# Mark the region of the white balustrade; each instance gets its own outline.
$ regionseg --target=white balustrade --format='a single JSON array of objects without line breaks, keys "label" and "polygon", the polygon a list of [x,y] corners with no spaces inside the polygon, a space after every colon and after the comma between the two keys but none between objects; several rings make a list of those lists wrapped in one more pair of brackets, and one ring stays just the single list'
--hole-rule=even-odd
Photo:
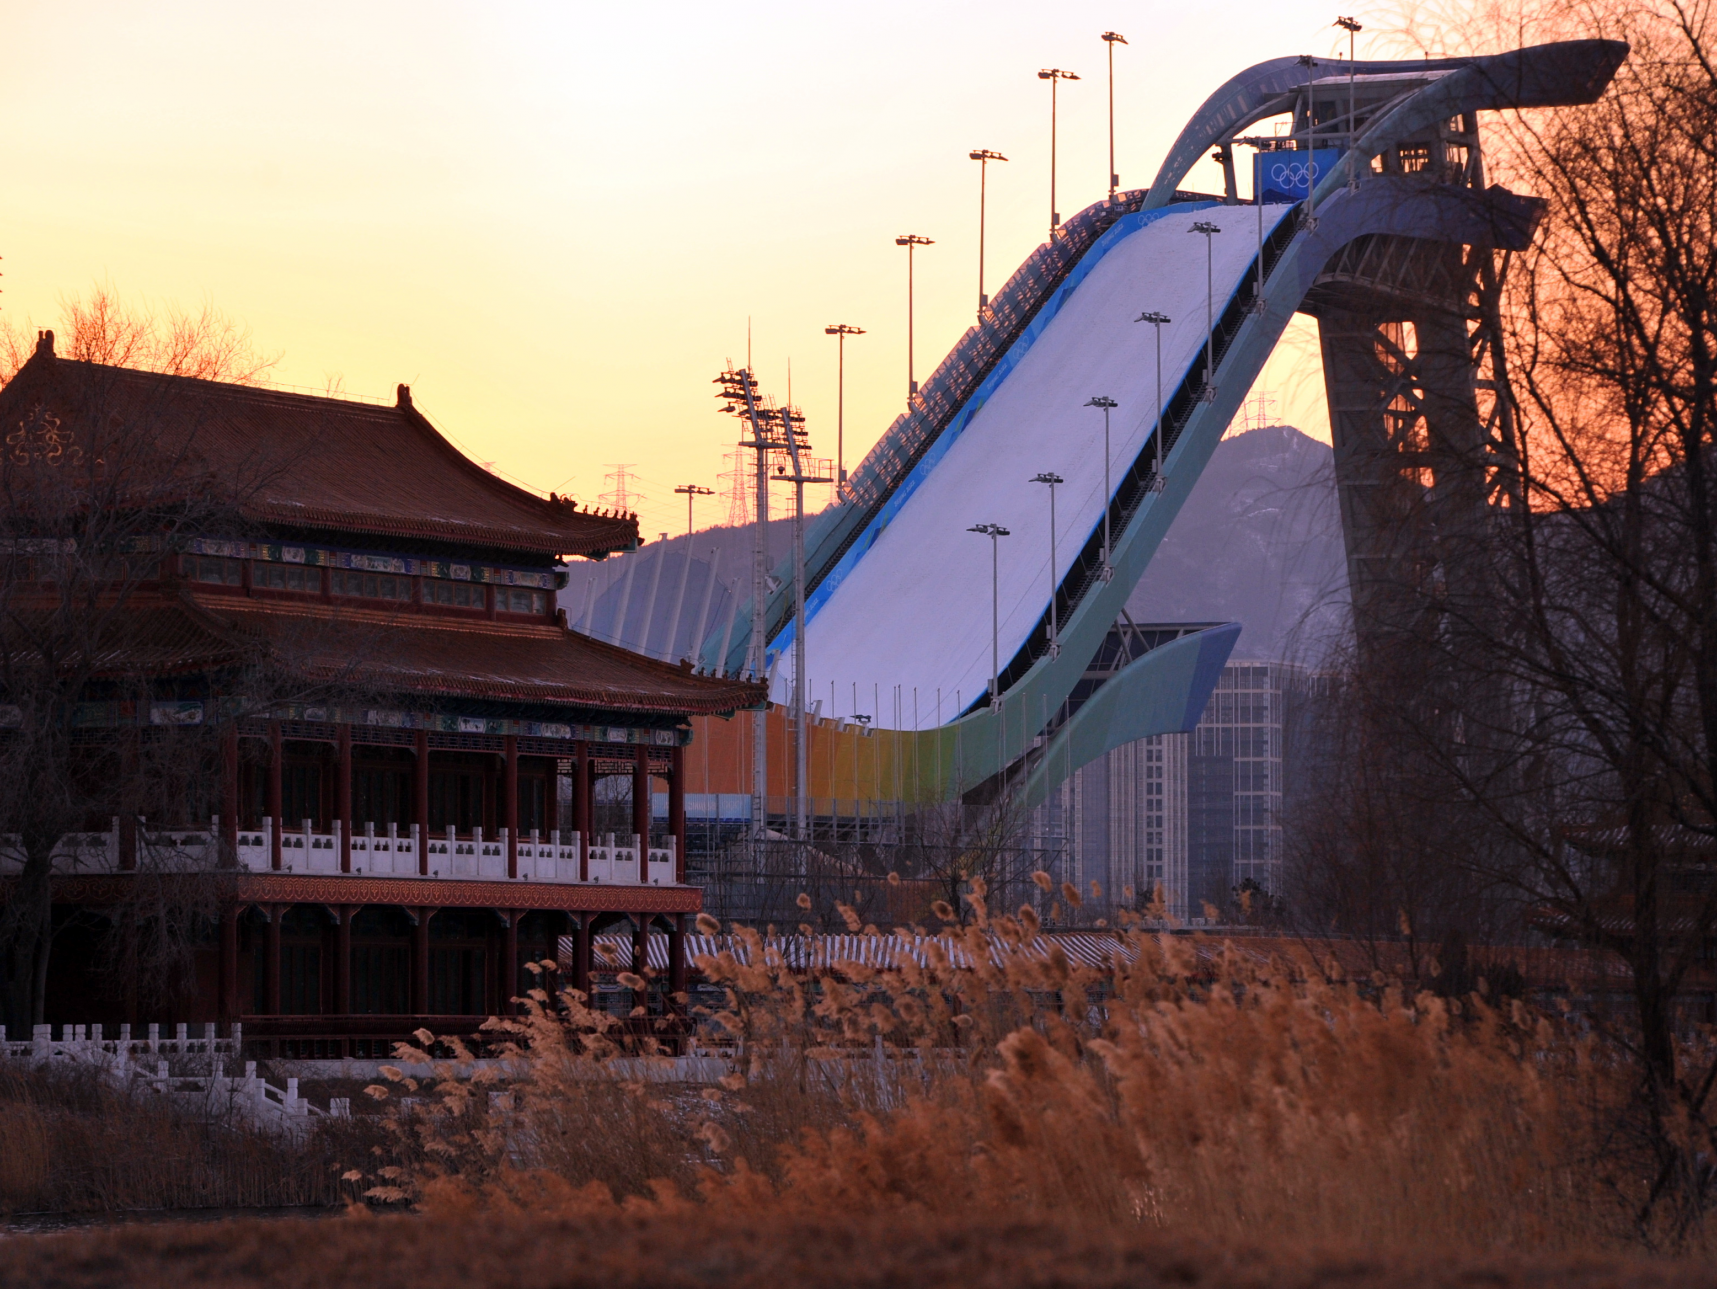
[{"label": "white balustrade", "polygon": [[[452,827],[420,839],[415,823],[402,833],[399,824],[387,824],[385,834],[367,823],[350,837],[350,876],[419,877],[421,856],[429,877],[500,881],[673,885],[677,876],[677,852],[674,838],[647,848],[636,834],[592,835],[589,840],[588,876],[581,876],[583,836],[577,831],[550,831],[546,839],[534,828],[516,842],[516,878],[508,879],[509,830],[487,837],[479,827],[463,838]],[[341,874],[341,822],[336,820],[325,832],[306,819],[291,827],[265,816],[256,826],[238,829],[233,859],[240,870],[253,873],[273,872],[274,840],[279,835],[280,872],[300,874]],[[199,871],[221,863],[220,820],[215,816],[206,828],[159,828],[140,817],[137,822],[137,860],[139,867],[171,871]],[[120,873],[120,826],[116,818],[106,832],[67,834],[54,854],[55,873]],[[0,874],[20,872],[23,861],[17,838],[0,834]],[[640,854],[646,856],[647,875],[640,875]]]}]

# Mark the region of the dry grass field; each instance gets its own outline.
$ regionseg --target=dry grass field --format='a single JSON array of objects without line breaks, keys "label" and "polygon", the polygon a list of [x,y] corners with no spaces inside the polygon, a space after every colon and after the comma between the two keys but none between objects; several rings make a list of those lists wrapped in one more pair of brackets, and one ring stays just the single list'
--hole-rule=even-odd
[{"label": "dry grass field", "polygon": [[[1113,973],[1083,972],[1058,954],[980,953],[985,932],[1020,946],[1036,929],[1026,913],[969,930],[969,970],[947,940],[905,970],[794,974],[761,939],[741,933],[741,952],[702,964],[727,990],[726,1008],[708,1021],[731,1053],[729,1074],[713,1087],[638,1080],[640,1045],[572,994],[497,1028],[515,1047],[517,1078],[448,1063],[424,1082],[394,1072],[371,1089],[370,1138],[346,1142],[335,1181],[369,1205],[332,1219],[127,1227],[0,1240],[0,1284],[39,1285],[771,1285],[1684,1285],[1717,1283],[1711,1228],[1644,1206],[1652,1159],[1637,1129],[1630,1070],[1622,1056],[1572,1020],[1514,1005],[1404,995],[1383,979],[1350,980],[1312,958],[1267,962],[1132,931]],[[317,1159],[282,1165],[282,1179],[330,1167],[323,1141]]]}]

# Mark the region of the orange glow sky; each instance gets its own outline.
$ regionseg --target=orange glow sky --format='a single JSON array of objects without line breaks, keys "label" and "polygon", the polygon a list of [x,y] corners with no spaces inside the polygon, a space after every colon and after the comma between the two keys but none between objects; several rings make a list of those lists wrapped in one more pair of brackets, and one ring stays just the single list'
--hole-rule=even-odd
[{"label": "orange glow sky", "polygon": [[[1116,29],[1118,165],[1124,186],[1144,186],[1185,118],[1227,75],[1268,56],[1346,51],[1329,3],[977,3],[477,4],[398,3],[11,3],[0,50],[0,113],[8,122],[1,242],[7,317],[52,326],[62,298],[104,280],[132,302],[214,304],[250,326],[259,348],[284,351],[279,380],[320,390],[338,372],[348,393],[391,398],[397,382],[472,454],[523,483],[596,501],[611,463],[634,462],[642,480],[646,537],[685,523],[675,483],[717,484],[736,426],[716,413],[711,380],[727,359],[744,362],[748,314],[764,389],[784,396],[788,369],[819,455],[835,450],[835,348],[822,327],[842,320],[868,329],[848,347],[848,468],[902,409],[905,383],[905,231],[937,239],[918,255],[918,374],[925,377],[972,319],[975,306],[978,168],[965,153],[986,146],[1012,159],[991,169],[987,278],[993,292],[1047,231],[1049,93],[1037,69],[1064,66],[1085,78],[1061,89],[1059,208],[1070,216],[1106,190],[1104,29]],[[1261,378],[1285,419],[1327,439],[1315,351],[1302,344]],[[1193,184],[1220,183],[1208,162]]]}]

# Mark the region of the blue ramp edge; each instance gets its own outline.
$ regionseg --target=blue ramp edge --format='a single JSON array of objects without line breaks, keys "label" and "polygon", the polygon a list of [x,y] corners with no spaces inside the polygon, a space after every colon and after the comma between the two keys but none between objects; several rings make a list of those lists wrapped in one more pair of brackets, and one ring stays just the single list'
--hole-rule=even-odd
[{"label": "blue ramp edge", "polygon": [[1027,809],[1041,803],[1066,777],[1118,747],[1154,735],[1191,732],[1197,725],[1242,630],[1240,623],[1229,623],[1180,638],[1142,655],[1104,683],[1059,731],[1026,780],[1022,803]]}]

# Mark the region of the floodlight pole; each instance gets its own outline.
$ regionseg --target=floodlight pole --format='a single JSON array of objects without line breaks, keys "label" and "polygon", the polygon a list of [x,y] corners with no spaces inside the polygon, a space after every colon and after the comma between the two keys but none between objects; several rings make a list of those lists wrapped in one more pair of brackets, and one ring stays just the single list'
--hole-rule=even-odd
[{"label": "floodlight pole", "polygon": [[1309,55],[1300,55],[1297,61],[1307,69],[1306,99],[1307,137],[1307,210],[1303,226],[1308,230],[1316,229],[1315,189],[1316,185],[1315,154],[1314,93],[1313,87],[1315,78],[1316,59]]},{"label": "floodlight pole", "polygon": [[1213,267],[1213,236],[1221,231],[1219,226],[1209,221],[1199,221],[1192,225],[1190,231],[1204,235],[1207,243],[1207,333],[1206,380],[1200,396],[1202,401],[1214,402],[1216,393],[1214,356]]},{"label": "floodlight pole", "polygon": [[932,239],[916,235],[903,235],[895,237],[896,246],[905,246],[908,250],[908,352],[909,398],[918,392],[918,384],[914,378],[914,252],[917,246],[934,244]]},{"label": "floodlight pole", "polygon": [[865,334],[863,329],[843,323],[825,326],[825,334],[836,336],[838,345],[837,464],[836,480],[837,496],[845,494],[846,472],[844,465],[844,341],[847,336]]},{"label": "floodlight pole", "polygon": [[1049,489],[1050,525],[1050,639],[1049,653],[1052,659],[1059,656],[1057,593],[1058,589],[1056,545],[1055,500],[1055,486],[1066,481],[1054,472],[1041,472],[1029,481],[1047,484]]},{"label": "floodlight pole", "polygon": [[[768,504],[768,456],[771,449],[779,447],[765,427],[765,421],[774,422],[772,413],[760,407],[755,379],[749,368],[734,371],[731,367],[715,379],[722,388],[719,397],[727,401],[723,411],[741,418],[750,432],[750,439],[741,439],[741,446],[753,448],[756,454],[756,517],[752,570],[751,632],[746,651],[746,670],[754,680],[766,679],[767,576],[766,547]],[[767,701],[753,714],[752,757],[752,837],[761,838],[766,831],[767,755]],[[722,666],[726,666],[724,640]]]},{"label": "floodlight pole", "polygon": [[980,162],[981,171],[980,186],[980,229],[978,263],[978,314],[980,322],[988,301],[985,291],[985,244],[987,189],[987,164],[989,160],[1007,161],[1006,156],[991,150],[980,149],[969,152],[969,158]]},{"label": "floodlight pole", "polygon": [[1128,44],[1121,34],[1111,31],[1101,33],[1101,39],[1107,44],[1108,74],[1109,174],[1109,204],[1115,204],[1119,181],[1115,160],[1114,109],[1114,73],[1113,54],[1115,44]]},{"label": "floodlight pole", "polygon": [[1156,438],[1156,467],[1152,485],[1152,491],[1162,491],[1164,486],[1164,434],[1166,418],[1162,400],[1162,379],[1161,334],[1163,326],[1172,320],[1161,312],[1143,312],[1136,321],[1152,324],[1155,330],[1156,374],[1155,432]]},{"label": "floodlight pole", "polygon": [[829,478],[813,477],[806,470],[807,461],[801,456],[802,418],[790,405],[779,409],[782,433],[793,467],[791,476],[778,467],[777,482],[791,482],[795,486],[794,540],[794,679],[792,712],[795,735],[795,830],[799,840],[808,839],[808,698],[805,679],[806,653],[804,506],[804,489],[806,485],[832,482]]},{"label": "floodlight pole", "polygon": [[999,703],[999,538],[1011,535],[1009,529],[993,523],[983,523],[971,527],[967,531],[988,536],[992,539],[992,670],[990,684],[990,704],[994,709]]},{"label": "floodlight pole", "polygon": [[1050,202],[1051,213],[1050,234],[1053,238],[1060,226],[1056,197],[1057,147],[1057,97],[1059,80],[1080,80],[1077,74],[1058,68],[1039,70],[1038,79],[1050,81],[1052,100]]},{"label": "floodlight pole", "polygon": [[1106,583],[1113,580],[1113,570],[1111,558],[1110,505],[1110,411],[1119,405],[1116,401],[1106,396],[1095,396],[1084,406],[1102,408],[1104,420],[1104,492],[1103,541],[1100,574],[1101,580]]},{"label": "floodlight pole", "polygon": [[1350,72],[1350,107],[1348,123],[1348,161],[1351,187],[1358,187],[1357,159],[1353,154],[1358,135],[1357,123],[1355,50],[1356,34],[1364,28],[1356,19],[1350,16],[1341,16],[1336,19],[1334,25],[1347,31],[1350,38],[1349,68]]}]

